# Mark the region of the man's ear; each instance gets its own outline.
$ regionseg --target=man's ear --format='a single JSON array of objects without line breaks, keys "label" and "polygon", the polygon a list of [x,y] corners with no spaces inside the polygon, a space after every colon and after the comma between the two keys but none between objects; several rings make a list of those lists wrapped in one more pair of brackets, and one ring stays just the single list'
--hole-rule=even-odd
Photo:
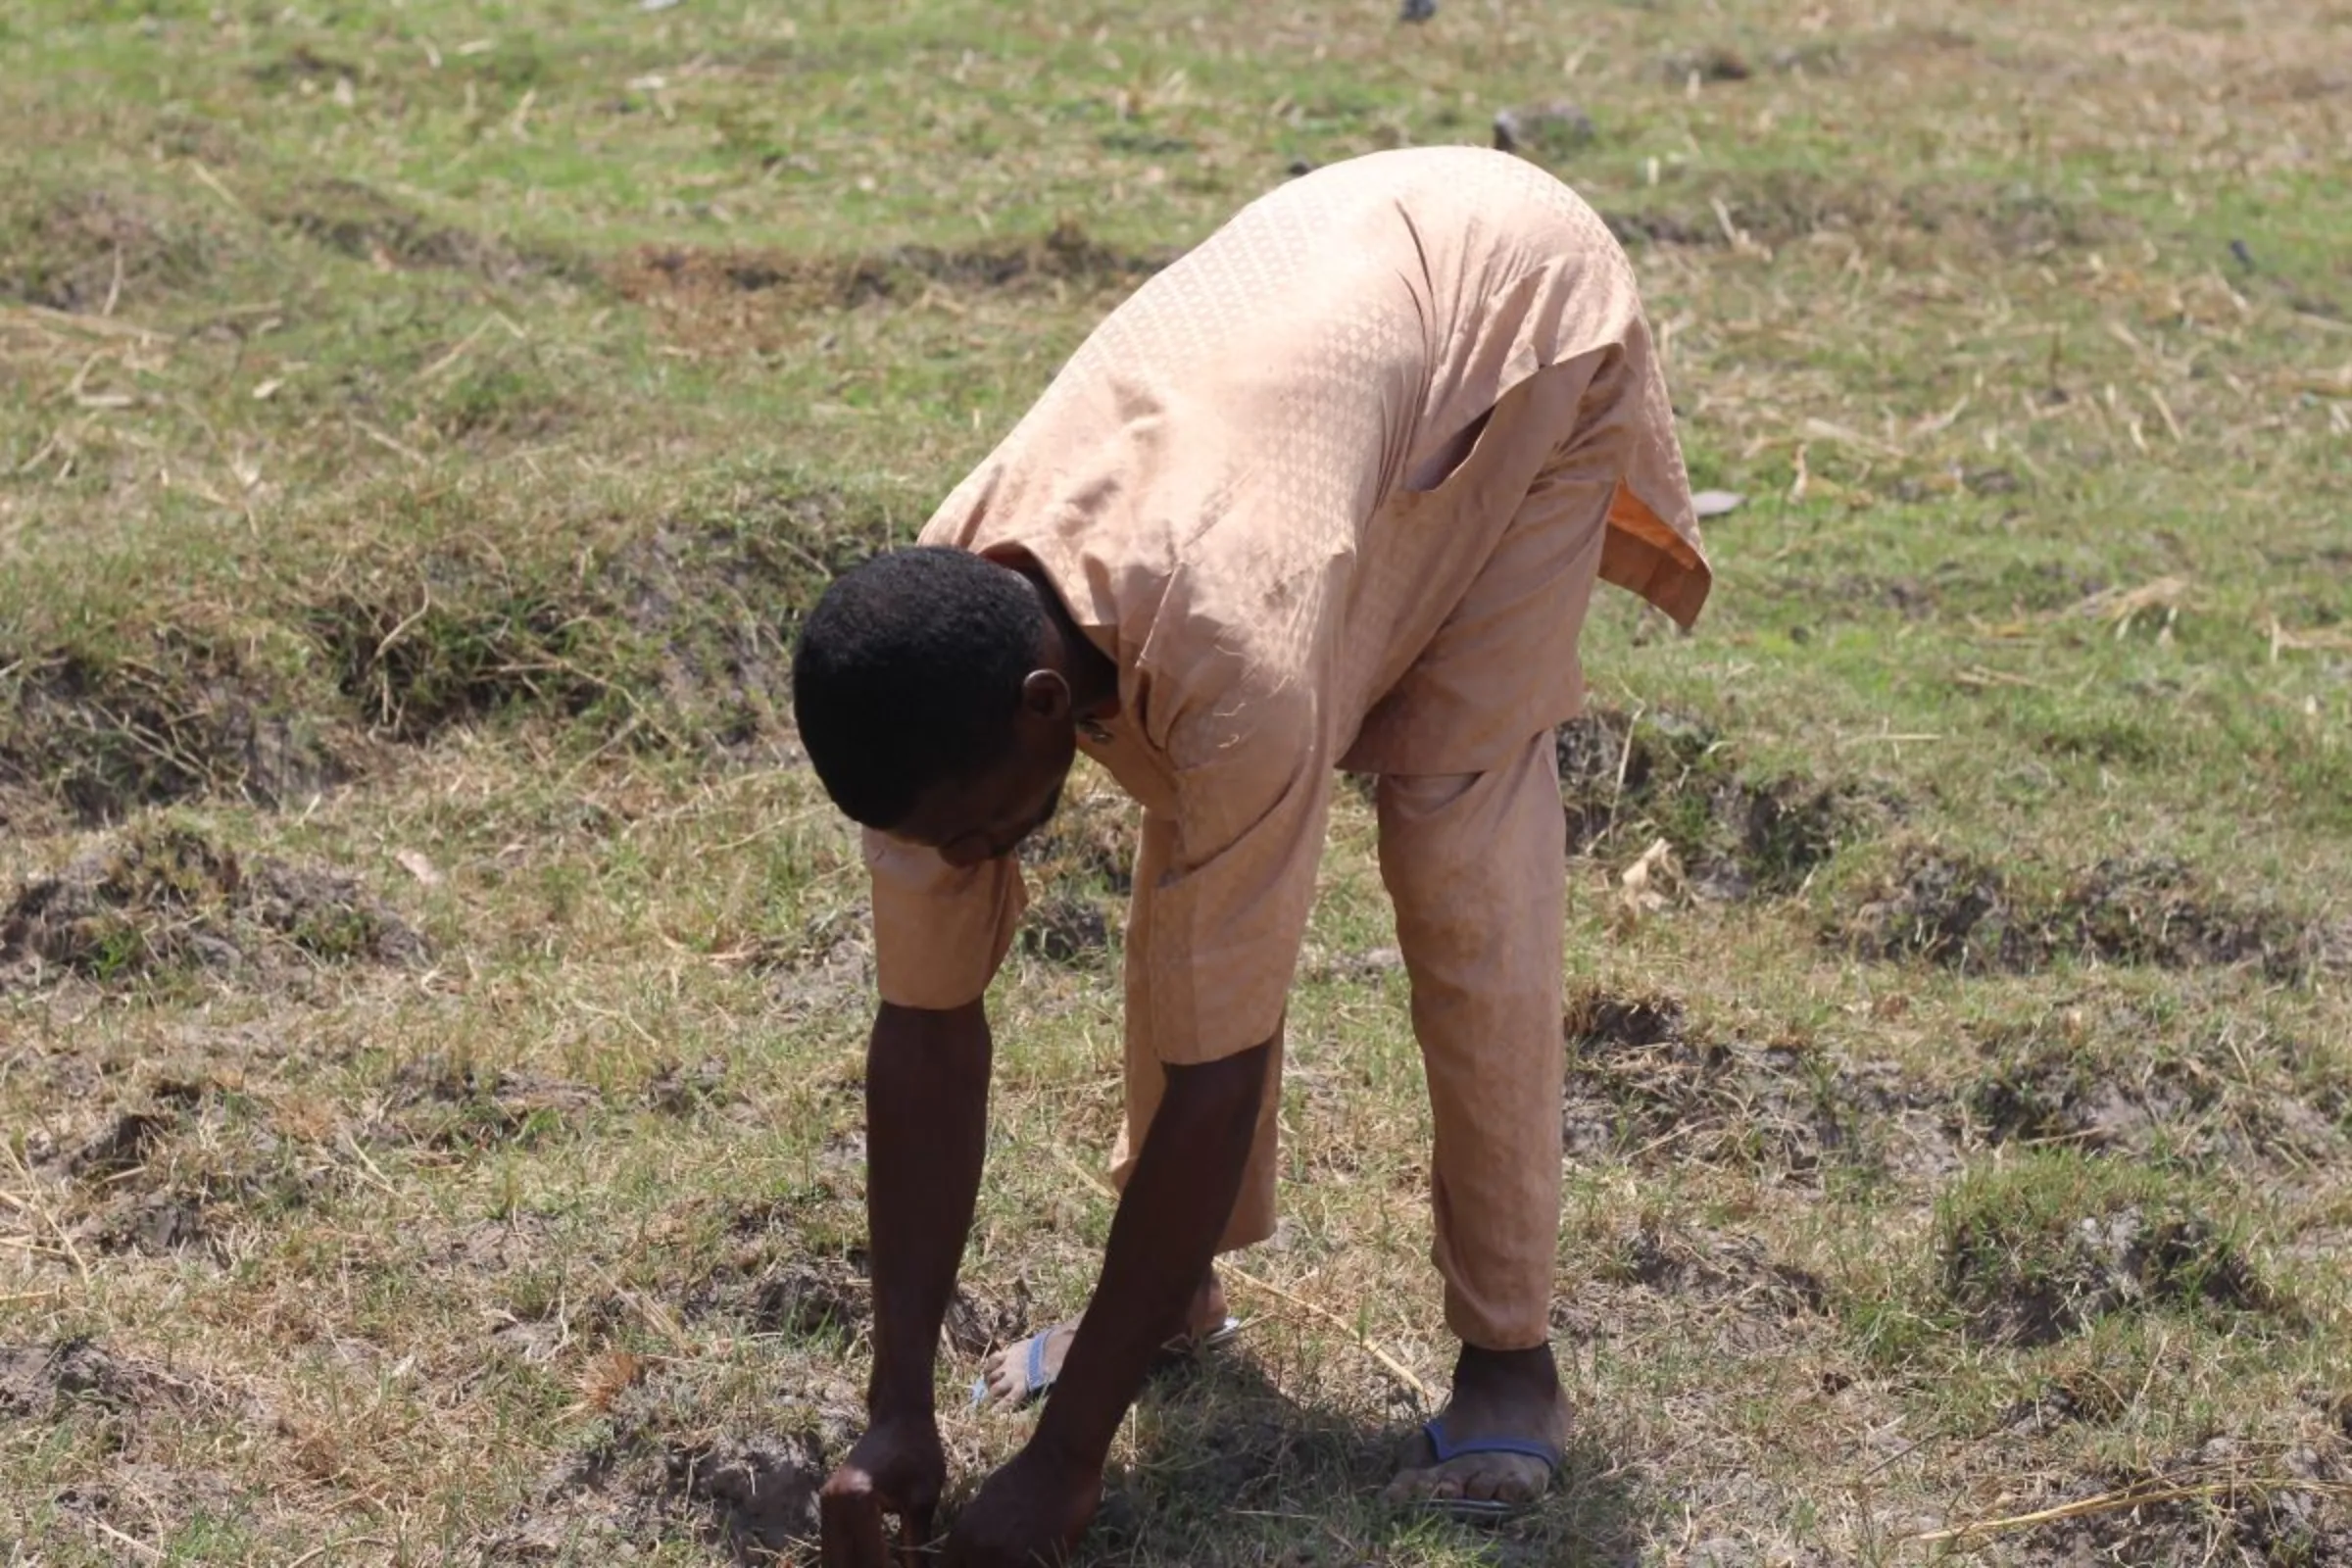
[{"label": "man's ear", "polygon": [[1067,719],[1072,712],[1072,694],[1067,682],[1057,671],[1038,668],[1024,677],[1021,705],[1023,711],[1036,718],[1058,721]]}]

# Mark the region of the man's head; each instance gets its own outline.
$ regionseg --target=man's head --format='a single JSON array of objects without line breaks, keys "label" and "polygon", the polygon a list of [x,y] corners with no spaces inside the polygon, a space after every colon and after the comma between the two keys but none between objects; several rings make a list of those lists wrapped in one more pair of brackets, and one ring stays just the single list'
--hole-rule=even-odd
[{"label": "man's head", "polygon": [[919,547],[877,557],[841,575],[828,589],[806,622],[793,662],[794,705],[801,737],[820,780],[840,809],[860,823],[939,851],[952,864],[969,864],[1006,853],[1052,816],[1076,749],[1072,694],[1057,636],[1040,590],[1020,572],[959,549]]}]

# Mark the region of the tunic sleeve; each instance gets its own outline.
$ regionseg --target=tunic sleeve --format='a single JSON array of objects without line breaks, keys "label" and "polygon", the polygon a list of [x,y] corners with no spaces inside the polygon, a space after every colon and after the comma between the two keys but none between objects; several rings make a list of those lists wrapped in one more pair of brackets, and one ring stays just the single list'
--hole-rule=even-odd
[{"label": "tunic sleeve", "polygon": [[934,850],[907,845],[868,828],[863,835],[863,854],[870,874],[877,981],[882,1003],[936,1011],[956,1008],[982,998],[1008,952],[1026,904],[1026,890],[1015,858],[1009,856],[960,869],[949,865]]}]

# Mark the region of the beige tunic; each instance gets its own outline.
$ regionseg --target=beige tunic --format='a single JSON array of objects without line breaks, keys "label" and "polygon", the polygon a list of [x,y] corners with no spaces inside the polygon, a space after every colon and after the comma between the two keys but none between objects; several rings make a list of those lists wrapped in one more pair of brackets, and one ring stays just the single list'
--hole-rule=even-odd
[{"label": "beige tunic", "polygon": [[[1120,710],[1107,741],[1083,744],[1170,834],[1164,867],[1149,889],[1148,1034],[1164,1062],[1207,1061],[1261,1043],[1278,1024],[1310,902],[1334,770],[1473,774],[1512,760],[1534,734],[1582,709],[1574,647],[1583,601],[1532,497],[1553,486],[1601,496],[1608,527],[1596,569],[1690,625],[1709,588],[1668,403],[1626,257],[1588,205],[1536,167],[1498,152],[1447,147],[1376,154],[1313,172],[1263,197],[1124,302],[1086,341],[1026,416],[928,521],[921,542],[1032,557],[1119,672]],[[976,999],[1001,963],[1025,898],[1011,859],[956,872],[932,854],[869,832],[880,989],[885,1002],[941,1008]]]}]

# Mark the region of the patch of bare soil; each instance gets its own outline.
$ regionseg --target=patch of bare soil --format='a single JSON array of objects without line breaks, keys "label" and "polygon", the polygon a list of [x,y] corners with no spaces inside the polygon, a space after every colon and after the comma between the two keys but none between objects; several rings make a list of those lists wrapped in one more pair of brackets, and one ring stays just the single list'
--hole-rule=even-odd
[{"label": "patch of bare soil", "polygon": [[102,658],[66,649],[0,659],[0,786],[55,802],[85,826],[113,822],[141,808],[207,794],[238,795],[270,807],[306,797],[345,776],[348,764],[295,702],[225,643],[167,631],[136,656]]},{"label": "patch of bare soil", "polygon": [[378,1133],[420,1145],[448,1149],[483,1149],[497,1146],[526,1144],[561,1130],[604,1103],[594,1088],[522,1068],[507,1069],[485,1068],[449,1056],[427,1055],[403,1064],[394,1074]]},{"label": "patch of bare soil", "polygon": [[1807,1270],[1775,1259],[1759,1238],[1646,1221],[1600,1240],[1592,1273],[1553,1305],[1552,1326],[1583,1341],[1604,1343],[1626,1334],[1646,1335],[1669,1323],[1679,1337],[1704,1336],[1734,1355],[1781,1355],[1831,1326],[1831,1303],[1823,1283]]},{"label": "patch of bare soil", "polygon": [[779,1425],[759,1430],[710,1430],[686,1375],[662,1372],[621,1392],[610,1408],[610,1435],[552,1475],[507,1530],[483,1544],[477,1561],[499,1564],[612,1559],[679,1537],[700,1540],[742,1563],[790,1560],[817,1539],[816,1494],[859,1418],[853,1399],[842,1407],[785,1399],[777,1410]]},{"label": "patch of bare soil", "polygon": [[1560,727],[1554,743],[1572,854],[1640,853],[1652,838],[1664,838],[1675,852],[1693,891],[1703,898],[1731,901],[1794,892],[1843,845],[1871,832],[1894,803],[1871,799],[1856,787],[1790,775],[1751,778],[1738,769],[1719,735],[1703,722],[1670,711],[1628,712],[1599,708]]},{"label": "patch of bare soil", "polygon": [[1959,854],[1917,846],[1905,854],[1892,874],[1862,890],[1831,926],[1831,939],[1876,959],[1917,956],[1966,971],[2029,973],[2064,960],[2180,969],[2221,966],[2251,968],[2276,981],[2295,984],[2339,961],[2333,930],[2300,921],[2276,908],[2240,905],[2213,891],[2183,863],[2164,857],[2102,860],[2077,876],[2054,898],[2020,890],[2000,870]]},{"label": "patch of bare soil", "polygon": [[1623,997],[1589,988],[1572,1002],[1563,1023],[1569,1060],[1563,1118],[1566,1150],[1571,1158],[1619,1158],[1647,1164],[1690,1160],[1774,1172],[1799,1182],[1815,1182],[1827,1161],[1871,1161],[1885,1137],[1884,1084],[1827,1059],[1801,1042],[1757,1043],[1701,1039],[1689,1026],[1681,1003],[1670,997]]},{"label": "patch of bare soil", "polygon": [[2232,1438],[2223,1437],[2143,1470],[2084,1477],[2035,1499],[2036,1507],[2144,1494],[2151,1500],[2102,1510],[2041,1527],[2029,1535],[2015,1560],[2029,1568],[2066,1568],[2084,1563],[2132,1563],[2154,1568],[2199,1568],[2212,1563],[2255,1564],[2267,1568],[2307,1568],[2352,1560],[2352,1509],[2346,1505],[2348,1472],[2340,1443],[2292,1448],[2279,1455],[2256,1454]]},{"label": "patch of bare soil", "polygon": [[[41,1344],[0,1344],[0,1434],[16,1423],[38,1427],[96,1426],[101,1458],[66,1477],[51,1497],[65,1519],[97,1521],[144,1540],[178,1529],[200,1513],[227,1522],[243,1511],[244,1499],[221,1476],[158,1463],[145,1437],[146,1424],[157,1417],[215,1416],[236,1413],[266,1428],[270,1415],[199,1380],[181,1377],[157,1364],[108,1351],[90,1338],[76,1337]],[[93,1531],[93,1544],[120,1541]]]},{"label": "patch of bare soil", "polygon": [[265,982],[292,966],[362,961],[394,964],[416,962],[425,954],[421,937],[357,879],[332,869],[239,855],[187,824],[157,820],[127,828],[52,875],[29,879],[0,914],[0,984],[40,984],[55,970],[102,982],[129,982],[172,970],[197,969]]},{"label": "patch of bare soil", "polygon": [[2275,1304],[2271,1293],[2242,1253],[2202,1216],[2175,1205],[2128,1203],[2082,1213],[2062,1225],[2043,1225],[2038,1218],[1981,1212],[1960,1216],[1948,1225],[1942,1248],[1941,1286],[1945,1296],[1963,1314],[1974,1334],[1996,1343],[2031,1347],[2054,1343],[2108,1315],[2166,1307],[2263,1310]]},{"label": "patch of bare soil", "polygon": [[1638,1286],[1661,1295],[1735,1301],[1782,1316],[1826,1312],[1829,1306],[1822,1282],[1811,1272],[1773,1260],[1761,1240],[1751,1236],[1728,1236],[1644,1225],[1622,1232],[1606,1254],[1596,1276],[1607,1283]]}]

